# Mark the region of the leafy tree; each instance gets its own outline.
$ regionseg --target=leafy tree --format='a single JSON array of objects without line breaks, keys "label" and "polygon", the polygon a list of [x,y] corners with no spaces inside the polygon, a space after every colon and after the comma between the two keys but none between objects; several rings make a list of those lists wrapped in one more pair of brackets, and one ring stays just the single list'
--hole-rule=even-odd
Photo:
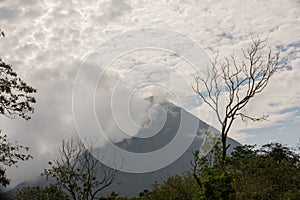
[{"label": "leafy tree", "polygon": [[226,156],[226,165],[224,169],[223,165],[220,144],[217,143],[210,154],[201,157],[198,151],[194,153],[195,159],[193,166],[193,175],[201,191],[197,199],[271,199],[300,199],[300,154],[278,143],[273,143],[264,145],[259,149],[251,145],[237,146],[230,156]]},{"label": "leafy tree", "polygon": [[12,143],[7,140],[7,136],[5,135],[1,135],[1,130],[0,132],[0,162],[2,165],[0,169],[0,184],[4,187],[5,187],[10,183],[10,179],[8,178],[6,174],[6,170],[3,166],[11,167],[11,166],[16,164],[19,160],[23,161],[28,160],[33,157],[32,156],[22,152],[26,152],[30,149],[27,147],[21,146],[16,143]]},{"label": "leafy tree", "polygon": [[234,187],[233,182],[235,176],[232,172],[228,170],[223,168],[222,151],[219,139],[208,154],[201,154],[201,150],[194,152],[194,162],[191,163],[193,168],[193,176],[200,189],[200,192],[197,199],[202,199],[209,200],[220,199],[224,200],[235,199],[236,192]]},{"label": "leafy tree", "polygon": [[248,146],[238,147],[235,152],[234,151],[229,161],[233,171],[236,173],[235,186],[237,193],[237,198],[242,199],[299,199],[300,195],[298,191],[300,191],[300,155],[288,148],[278,143],[265,144],[259,149],[255,149],[254,146]]},{"label": "leafy tree", "polygon": [[[222,160],[225,166],[226,152],[229,147],[227,144],[227,136],[236,118],[240,116],[242,120],[248,119],[254,121],[258,121],[266,119],[267,116],[257,117],[252,117],[243,112],[243,109],[247,106],[251,99],[264,90],[268,84],[271,77],[278,71],[285,66],[285,62],[279,61],[279,53],[273,54],[271,50],[266,51],[267,45],[266,40],[252,39],[252,44],[249,49],[243,52],[244,56],[244,60],[239,64],[235,57],[225,58],[224,61],[219,61],[218,56],[214,61],[211,68],[207,72],[205,76],[199,75],[194,76],[196,85],[192,87],[195,93],[199,95],[202,100],[214,111],[221,127]],[[225,94],[225,101],[220,99],[221,94]]]},{"label": "leafy tree", "polygon": [[32,187],[28,187],[23,189],[19,191],[18,192],[16,196],[16,200],[69,200],[68,196],[62,191],[56,187],[54,186],[47,187],[43,188],[39,186],[34,186]]},{"label": "leafy tree", "polygon": [[[0,114],[10,118],[14,118],[18,116],[26,120],[30,119],[28,113],[32,113],[34,110],[32,104],[36,102],[34,97],[29,94],[36,93],[36,89],[26,84],[17,74],[12,68],[11,65],[7,64],[0,58]],[[6,174],[6,167],[10,167],[15,164],[19,161],[24,161],[33,157],[21,151],[28,151],[29,148],[18,144],[9,142],[6,135],[2,135],[2,131],[0,131],[0,164],[1,162],[0,171],[0,185],[6,187],[10,182]],[[5,36],[4,32],[0,28],[0,38]]]},{"label": "leafy tree", "polygon": [[[189,200],[213,200],[217,199],[224,200],[234,199],[241,200],[249,199],[262,200],[268,199],[269,200],[296,200],[300,199],[300,152],[292,148],[286,147],[278,143],[274,143],[263,145],[260,149],[253,145],[246,145],[236,147],[232,154],[226,157],[226,164],[225,168],[223,167],[222,156],[222,147],[219,139],[209,154],[200,153],[206,151],[206,147],[194,153],[195,158],[192,163],[193,169],[192,173],[188,173],[182,176],[176,175],[170,177],[161,184],[155,183],[150,191],[145,191],[141,192],[139,197],[130,198],[120,197],[114,193],[111,196],[100,199],[121,200],[130,199],[135,200],[154,200],[158,199],[162,200],[167,199],[180,200],[184,199]],[[209,142],[213,142],[214,138],[208,136]]]},{"label": "leafy tree", "polygon": [[[11,65],[7,64],[0,58],[0,113],[10,118],[15,118],[17,115],[24,119],[29,121],[30,117],[28,114],[30,112],[33,113],[34,109],[31,104],[36,102],[34,97],[29,94],[36,93],[36,89],[30,86],[19,77],[16,72],[12,69]],[[4,36],[4,33],[0,30],[1,35]]]},{"label": "leafy tree", "polygon": [[146,192],[142,195],[140,195],[140,199],[145,200],[154,200],[158,199],[163,200],[190,200],[194,198],[199,191],[199,189],[194,179],[191,175],[192,174],[186,174],[185,176],[181,176],[177,175],[169,177],[164,183],[160,184],[156,183],[152,186],[152,190],[148,192]]},{"label": "leafy tree", "polygon": [[56,160],[52,162],[49,162],[50,167],[49,169],[45,169],[42,175],[46,176],[46,178],[55,178],[55,186],[65,191],[71,199],[75,200],[80,199],[93,199],[97,198],[98,193],[104,189],[112,184],[118,170],[110,168],[104,165],[90,154],[94,149],[92,144],[87,150],[83,143],[78,139],[76,143],[72,140],[68,141],[63,141],[60,150],[59,148],[60,157]]},{"label": "leafy tree", "polygon": [[128,199],[133,200],[137,200],[140,198],[131,197],[133,198],[123,197],[122,196],[120,197],[117,193],[116,194],[114,190],[109,196],[105,197],[100,197],[99,200],[128,200]]}]

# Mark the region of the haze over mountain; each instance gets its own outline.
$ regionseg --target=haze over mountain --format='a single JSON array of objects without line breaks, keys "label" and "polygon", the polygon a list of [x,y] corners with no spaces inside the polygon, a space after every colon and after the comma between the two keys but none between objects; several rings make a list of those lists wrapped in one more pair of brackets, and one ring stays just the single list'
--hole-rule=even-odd
[{"label": "haze over mountain", "polygon": [[[149,101],[153,105],[159,105],[157,112],[162,112],[160,117],[155,118],[152,114],[151,122],[145,123],[136,136],[129,139],[125,139],[120,142],[115,143],[115,145],[127,151],[148,155],[146,153],[155,151],[166,147],[176,136],[176,134],[181,134],[179,130],[182,121],[187,121],[191,129],[183,133],[184,137],[192,137],[192,133],[195,136],[190,146],[173,162],[169,165],[160,169],[154,171],[143,173],[131,173],[120,171],[118,172],[113,184],[102,192],[101,195],[108,195],[113,191],[123,196],[137,196],[142,191],[151,189],[151,185],[156,182],[161,182],[170,176],[178,174],[180,175],[191,170],[191,166],[190,162],[193,158],[193,152],[200,149],[205,139],[205,132],[209,131],[213,133],[218,133],[218,130],[207,124],[185,110],[168,101],[164,101],[158,100],[154,97],[150,97],[145,100]],[[35,183],[22,183],[6,194],[10,195],[17,191],[16,190],[33,184],[48,185],[42,177]],[[162,114],[163,112],[166,116],[162,128],[154,136],[153,134],[153,130],[157,130],[157,126],[159,127]],[[228,142],[230,145],[229,152],[231,152],[234,147],[240,144],[236,141],[230,138],[229,137]],[[168,151],[168,153],[160,155],[165,158],[172,157],[172,150],[176,152],[177,148]],[[131,160],[130,166],[134,165],[138,166],[142,164],[137,161]],[[111,149],[104,149],[99,150],[102,155],[105,155]],[[197,124],[196,131],[192,132],[195,124]],[[126,157],[124,157],[124,167],[126,167]],[[144,137],[148,135],[153,135],[150,137]]]},{"label": "haze over mountain", "polygon": [[[158,121],[152,118],[153,121],[150,126],[138,133],[138,136],[128,139],[124,139],[123,141],[116,143],[117,146],[131,152],[142,153],[150,152],[162,148],[169,143],[178,134],[178,130],[183,117],[188,121],[190,125],[198,124],[197,131],[193,133],[189,132],[185,132],[185,137],[191,137],[191,133],[196,135],[192,143],[182,155],[174,162],[163,168],[152,172],[144,173],[133,173],[119,172],[116,177],[115,182],[111,187],[107,188],[104,192],[108,194],[115,190],[119,195],[132,196],[136,196],[145,189],[149,190],[154,182],[161,182],[170,176],[183,173],[191,170],[191,166],[190,162],[193,158],[193,152],[200,149],[205,139],[205,132],[209,131],[213,133],[219,133],[219,131],[183,109],[167,101],[165,101],[160,103],[161,107],[166,111],[166,120],[161,130],[154,136],[147,138],[139,138],[139,136],[143,136],[152,130],[156,130],[155,125]],[[238,142],[228,137],[228,143],[230,144],[229,153],[232,151],[235,146],[240,145]],[[155,97],[150,97],[149,100],[154,104],[156,104]],[[169,157],[173,155],[161,155],[164,157]],[[134,165],[138,165],[141,163],[134,163]],[[126,159],[125,164],[126,166]]]}]

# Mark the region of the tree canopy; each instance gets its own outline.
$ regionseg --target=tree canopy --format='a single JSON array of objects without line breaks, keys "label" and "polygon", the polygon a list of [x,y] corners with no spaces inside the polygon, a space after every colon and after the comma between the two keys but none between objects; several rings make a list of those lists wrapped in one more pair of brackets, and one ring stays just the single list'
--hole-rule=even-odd
[{"label": "tree canopy", "polygon": [[[32,104],[36,102],[35,98],[31,94],[36,92],[36,90],[21,79],[13,69],[12,66],[6,63],[0,58],[0,114],[4,115],[11,118],[18,116],[27,120],[31,119],[28,113],[33,113],[34,109]],[[2,37],[5,34],[2,32]]]},{"label": "tree canopy", "polygon": [[[31,94],[35,93],[37,90],[30,86],[20,78],[10,65],[6,63],[0,58],[0,114],[10,118],[20,117],[26,120],[30,119],[29,113],[33,113],[34,109],[32,104],[36,102],[35,98]],[[0,185],[6,187],[10,183],[10,179],[6,175],[6,167],[10,167],[14,165],[19,161],[24,161],[33,157],[26,153],[29,149],[29,148],[18,144],[9,142],[7,135],[3,135],[1,130],[0,132],[0,164],[1,162],[0,171]],[[5,33],[0,29],[0,37],[5,37]]]}]

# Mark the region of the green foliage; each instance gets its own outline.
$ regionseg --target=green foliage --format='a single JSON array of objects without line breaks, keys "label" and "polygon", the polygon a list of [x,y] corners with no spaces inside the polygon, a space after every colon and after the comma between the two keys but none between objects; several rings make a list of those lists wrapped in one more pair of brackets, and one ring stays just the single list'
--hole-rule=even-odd
[{"label": "green foliage", "polygon": [[289,199],[296,195],[299,198],[300,182],[300,156],[289,148],[277,143],[272,143],[263,146],[259,149],[254,150],[254,146],[246,146],[237,148],[235,152],[232,155],[230,164],[237,177],[234,184],[237,191],[237,195],[238,199]]},{"label": "green foliage", "polygon": [[[265,145],[258,149],[255,146],[247,145],[236,147],[234,152],[226,158],[226,164],[225,169],[222,162],[222,151],[221,146],[218,142],[207,156],[201,156],[200,150],[195,152],[195,161],[193,164],[194,169],[192,173],[188,173],[183,176],[176,175],[170,177],[161,184],[155,183],[150,191],[146,190],[140,193],[139,197],[130,198],[126,197],[121,197],[114,192],[109,196],[99,198],[105,200],[125,200],[129,199],[134,200],[197,200],[209,200],[222,199],[220,200],[241,199],[269,199],[296,200],[300,199],[300,157],[299,153],[289,148],[277,143],[273,143]],[[51,168],[45,171],[49,177],[58,177],[55,186],[59,192],[61,188],[66,194],[65,199],[97,199],[96,196],[84,196],[84,189],[85,187],[83,182],[88,175],[83,171],[79,171],[75,166],[74,170],[70,170],[66,165],[59,165],[50,162]],[[40,194],[45,199],[45,189],[37,188],[21,193],[25,196],[32,194]],[[72,186],[76,196],[74,198],[68,189]],[[77,151],[73,148],[67,148],[74,150],[71,152]],[[69,165],[73,162],[70,158]],[[74,159],[74,156],[69,157]]]},{"label": "green foliage", "polygon": [[234,199],[235,195],[235,191],[234,187],[232,183],[234,179],[234,174],[224,169],[223,163],[222,152],[220,141],[217,141],[209,153],[206,155],[201,152],[202,149],[199,151],[194,152],[193,174],[196,181],[200,189],[200,194],[197,199],[205,199],[209,200],[218,199]]},{"label": "green foliage", "polygon": [[193,199],[194,195],[198,193],[199,191],[199,187],[198,189],[197,184],[191,174],[188,174],[184,176],[180,176],[178,175],[169,177],[166,181],[162,184],[155,183],[152,187],[152,190],[148,192],[144,192],[143,194],[140,194],[140,199],[145,200],[154,200],[158,199],[163,200],[188,200]]},{"label": "green foliage", "polygon": [[33,187],[29,187],[25,188],[18,192],[16,196],[16,200],[69,200],[68,196],[62,191],[61,190],[54,186],[47,187],[43,188],[39,186],[35,186]]},{"label": "green foliage", "polygon": [[138,198],[134,198],[120,197],[119,196],[117,193],[116,194],[114,190],[109,196],[105,197],[102,197],[98,199],[101,200],[130,200],[128,199],[134,200],[138,200]]},{"label": "green foliage", "polygon": [[[8,63],[7,65],[0,57],[0,114],[1,114],[10,118],[14,118],[18,116],[26,120],[30,119],[29,113],[34,111],[32,104],[36,102],[35,98],[29,94],[36,93],[36,89],[26,84],[17,74]],[[0,186],[6,187],[10,183],[10,179],[6,175],[6,167],[10,167],[15,164],[19,161],[24,161],[33,157],[23,152],[27,152],[29,148],[18,144],[9,142],[6,135],[1,135],[1,130],[0,132]],[[5,37],[4,33],[0,28],[0,37]]]},{"label": "green foliage", "polygon": [[[0,58],[0,113],[8,117],[13,118],[16,116],[19,116],[27,120],[31,117],[26,113],[31,112],[35,111],[31,104],[36,102],[34,97],[29,94],[36,93],[36,89],[35,89],[22,80],[12,68],[11,65],[7,64]],[[5,36],[4,32],[0,31],[0,35]]]},{"label": "green foliage", "polygon": [[276,200],[280,199],[285,200],[296,200],[300,199],[300,158],[299,151],[297,152],[292,149],[277,143],[273,143],[264,145],[260,148],[251,145],[237,146],[230,156],[226,156],[226,163],[225,168],[222,161],[222,151],[220,143],[218,141],[209,154],[204,156],[201,150],[194,153],[195,159],[192,164],[194,173],[183,176],[178,175],[170,177],[162,184],[154,184],[151,191],[146,191],[140,194],[140,199],[144,200],[165,199],[209,200],[213,200],[217,199],[226,200],[235,199]]},{"label": "green foliage", "polygon": [[222,164],[220,145],[217,143],[211,152],[211,153],[201,158],[199,151],[194,152],[195,160],[193,165],[194,169],[194,177],[201,191],[197,199],[283,199],[299,199],[300,183],[300,157],[298,153],[289,148],[277,143],[273,143],[264,145],[259,149],[256,149],[255,146],[247,145],[236,147],[234,152],[229,156],[226,157],[226,163],[225,168]]},{"label": "green foliage", "polygon": [[25,161],[33,158],[32,157],[31,155],[24,153],[29,150],[29,148],[24,146],[18,145],[17,143],[13,143],[9,142],[6,135],[1,135],[1,129],[0,131],[0,164],[1,162],[0,171],[0,184],[4,187],[5,187],[10,184],[10,180],[6,175],[6,169],[3,167],[10,167],[14,165],[19,161]]},{"label": "green foliage", "polygon": [[203,189],[202,192],[204,199],[214,200],[215,199],[222,199],[226,200],[230,199],[234,199],[235,195],[235,190],[233,187],[232,180],[233,182],[233,176],[229,173],[224,172],[224,173],[218,175],[216,174],[211,174],[206,176],[202,181],[202,185]]}]

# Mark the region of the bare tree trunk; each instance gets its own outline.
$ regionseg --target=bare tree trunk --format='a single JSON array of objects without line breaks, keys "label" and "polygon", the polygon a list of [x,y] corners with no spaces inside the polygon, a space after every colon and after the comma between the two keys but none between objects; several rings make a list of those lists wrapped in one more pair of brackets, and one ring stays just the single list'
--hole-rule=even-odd
[{"label": "bare tree trunk", "polygon": [[227,140],[226,142],[227,138],[224,136],[223,135],[221,139],[222,145],[222,167],[225,168],[226,162],[227,148]]},{"label": "bare tree trunk", "polygon": [[[200,96],[204,103],[208,105],[216,114],[218,121],[222,128],[221,132],[222,154],[223,165],[225,166],[227,149],[229,147],[226,142],[228,134],[231,128],[231,127],[237,116],[240,116],[242,120],[248,119],[254,121],[258,121],[265,120],[267,116],[263,115],[262,117],[251,117],[247,114],[243,113],[243,109],[248,105],[250,99],[251,99],[257,94],[262,92],[268,84],[270,79],[274,74],[277,71],[285,66],[285,60],[279,61],[279,52],[274,55],[270,49],[267,52],[263,50],[267,47],[266,40],[254,39],[252,37],[252,44],[249,49],[243,51],[244,59],[239,65],[234,56],[225,59],[225,61],[220,63],[218,61],[218,57],[216,57],[205,77],[203,77],[199,74],[194,76],[196,84],[196,86],[192,86],[194,92]],[[221,93],[225,94],[226,100],[225,107],[223,102],[220,103],[220,95]]]}]

